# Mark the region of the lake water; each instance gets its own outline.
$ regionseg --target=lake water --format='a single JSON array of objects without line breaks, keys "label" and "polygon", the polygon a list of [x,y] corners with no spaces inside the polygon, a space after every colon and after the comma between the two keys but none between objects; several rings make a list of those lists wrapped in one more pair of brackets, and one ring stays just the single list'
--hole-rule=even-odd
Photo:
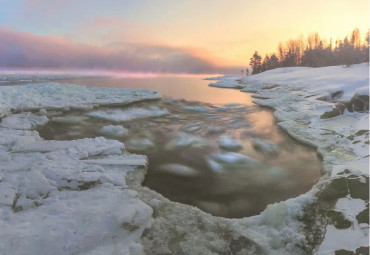
[{"label": "lake water", "polygon": [[[57,81],[63,83],[70,83],[95,87],[116,87],[120,88],[151,89],[161,92],[163,99],[154,101],[137,103],[129,106],[111,107],[100,107],[96,110],[158,109],[168,111],[168,114],[154,118],[141,118],[121,123],[90,117],[75,123],[62,124],[51,121],[39,129],[40,135],[47,139],[73,139],[100,136],[102,127],[108,125],[122,125],[129,130],[129,135],[119,138],[130,152],[145,154],[149,159],[148,173],[143,184],[157,191],[172,200],[196,206],[205,211],[215,215],[233,218],[239,218],[258,214],[269,204],[297,196],[308,191],[319,178],[321,162],[314,150],[295,141],[276,125],[272,111],[253,104],[251,94],[232,89],[213,88],[208,86],[209,81],[202,80],[202,77],[161,77],[157,78],[82,78]],[[226,137],[236,139],[240,144],[239,148],[227,148],[220,146],[220,141]],[[75,110],[58,115],[58,117],[76,116],[77,118],[88,115],[86,111]],[[259,143],[270,146],[272,151],[261,150]]]}]

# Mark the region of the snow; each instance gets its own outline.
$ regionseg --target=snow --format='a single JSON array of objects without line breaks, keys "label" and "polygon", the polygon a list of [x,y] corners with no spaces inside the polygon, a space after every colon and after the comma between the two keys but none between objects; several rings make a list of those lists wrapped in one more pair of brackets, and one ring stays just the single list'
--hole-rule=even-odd
[{"label": "snow", "polygon": [[353,199],[346,197],[338,200],[335,206],[335,210],[343,213],[346,219],[351,220],[351,222],[355,222],[350,228],[344,229],[338,229],[331,225],[326,226],[326,234],[325,238],[322,243],[318,252],[320,254],[324,254],[332,252],[332,247],[334,247],[338,250],[343,249],[351,251],[355,251],[359,247],[363,246],[367,247],[369,244],[368,234],[369,231],[368,226],[364,228],[356,222],[356,215],[366,209],[365,201],[358,199]]},{"label": "snow", "polygon": [[27,130],[32,129],[40,125],[42,125],[46,124],[49,120],[46,116],[40,116],[34,115],[31,113],[27,112],[27,113],[14,114],[10,116],[8,116],[2,119],[0,123],[0,126],[5,128],[20,129]]},{"label": "snow", "polygon": [[165,109],[161,109],[157,107],[153,106],[149,108],[150,109],[133,107],[125,110],[115,109],[103,111],[93,111],[88,113],[88,116],[104,119],[116,122],[123,122],[138,119],[163,116],[169,114],[169,112]]},{"label": "snow", "polygon": [[114,137],[120,137],[127,136],[129,132],[129,130],[124,127],[120,125],[110,125],[102,127],[101,131],[101,134]]}]

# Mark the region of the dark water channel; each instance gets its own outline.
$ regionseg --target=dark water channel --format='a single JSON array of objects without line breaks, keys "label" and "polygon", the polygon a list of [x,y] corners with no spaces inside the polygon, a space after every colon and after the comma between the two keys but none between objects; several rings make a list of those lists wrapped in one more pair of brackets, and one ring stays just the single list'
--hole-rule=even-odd
[{"label": "dark water channel", "polygon": [[[214,215],[237,218],[259,214],[269,204],[297,196],[308,191],[320,176],[320,160],[313,149],[298,143],[277,126],[270,110],[254,105],[250,94],[231,89],[224,89],[208,87],[208,81],[204,81],[199,78],[173,78],[168,77],[146,79],[88,78],[58,81],[89,86],[120,87],[125,88],[149,88],[161,92],[164,98],[160,100],[137,103],[123,107],[99,107],[92,111],[109,111],[118,110],[120,114],[133,114],[145,110],[161,116],[134,119],[120,122],[90,116],[88,111],[77,110],[61,113],[49,113],[50,122],[39,129],[40,135],[46,139],[72,139],[101,136],[103,127],[109,125],[120,125],[127,129],[118,138],[115,133],[103,132],[104,137],[121,140],[130,152],[144,154],[149,157],[149,168],[144,184],[172,200],[196,206]],[[63,121],[63,117],[74,116],[73,121]]]}]

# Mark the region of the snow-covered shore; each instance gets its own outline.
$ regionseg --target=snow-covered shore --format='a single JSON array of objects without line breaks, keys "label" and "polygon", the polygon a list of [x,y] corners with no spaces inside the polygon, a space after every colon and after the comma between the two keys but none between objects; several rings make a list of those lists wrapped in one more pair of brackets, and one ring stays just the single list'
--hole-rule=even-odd
[{"label": "snow-covered shore", "polygon": [[[224,80],[220,77],[220,87],[243,87],[243,91],[254,91],[257,99],[256,103],[275,108],[275,113],[280,125],[295,138],[318,148],[318,152],[322,155],[324,176],[309,192],[298,197],[270,205],[259,215],[241,219],[229,219],[213,216],[194,207],[170,201],[154,191],[141,185],[145,175],[147,160],[145,156],[129,154],[122,143],[100,137],[66,141],[44,141],[33,128],[45,124],[48,112],[75,109],[91,109],[99,105],[126,104],[143,100],[160,99],[160,94],[152,91],[100,88],[86,88],[80,86],[50,83],[21,86],[0,86],[0,207],[0,254],[311,254],[318,243],[308,237],[306,216],[320,198],[328,190],[326,185],[336,180],[368,185],[368,143],[368,131],[368,112],[348,112],[333,118],[325,118],[325,113],[333,110],[335,105],[331,100],[350,100],[354,94],[365,95],[369,80],[368,65],[345,67],[278,69],[250,77],[232,76]],[[367,246],[368,223],[360,223],[356,216],[368,207],[368,198],[350,190],[340,198],[336,204],[336,211],[342,212],[353,228],[337,229],[334,224],[328,224],[326,233],[318,254],[334,254],[334,250],[346,249],[353,251],[362,246]],[[347,236],[357,238],[355,242]],[[234,86],[226,86],[229,81]],[[333,236],[343,237],[334,240]]]},{"label": "snow-covered shore", "polygon": [[[361,213],[368,216],[369,198],[368,190],[369,178],[369,66],[365,63],[347,68],[340,66],[317,68],[298,67],[292,68],[281,68],[248,77],[242,76],[235,78],[244,87],[241,91],[254,93],[255,103],[260,105],[275,109],[274,115],[278,121],[278,125],[287,131],[290,135],[298,140],[315,147],[323,159],[322,170],[324,174],[319,183],[309,192],[303,196],[312,196],[312,200],[320,201],[325,194],[340,181],[347,183],[342,189],[336,190],[333,201],[324,201],[336,203],[333,210],[327,213],[333,213],[342,218],[342,222],[348,222],[348,226],[344,227],[332,222],[330,216],[320,214],[320,217],[328,218],[329,223],[324,230],[323,240],[315,253],[320,254],[334,254],[335,250],[358,251],[369,246],[368,236],[369,221],[360,217]],[[235,81],[230,82],[227,86],[228,78],[219,82],[220,87],[228,88],[235,85]],[[356,185],[359,190],[357,194],[354,190]],[[330,185],[320,185],[326,182]],[[307,224],[315,224],[314,221]]]}]

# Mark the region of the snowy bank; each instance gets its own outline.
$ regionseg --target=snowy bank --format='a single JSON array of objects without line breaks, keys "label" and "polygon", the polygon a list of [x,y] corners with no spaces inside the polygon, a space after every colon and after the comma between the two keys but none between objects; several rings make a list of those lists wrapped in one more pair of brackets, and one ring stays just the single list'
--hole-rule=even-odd
[{"label": "snowy bank", "polygon": [[[329,193],[333,203],[338,199],[346,196],[350,199],[356,199],[356,193],[360,192],[362,200],[368,211],[369,141],[369,67],[366,63],[348,67],[336,66],[317,68],[300,67],[286,68],[279,68],[248,77],[243,77],[240,82],[244,87],[241,91],[257,93],[253,95],[256,99],[254,103],[275,109],[274,115],[278,121],[278,125],[284,129],[293,137],[300,141],[315,147],[323,159],[322,169],[325,174],[312,190],[296,199],[292,199],[282,203],[289,203],[295,207],[306,207],[305,203],[299,205],[298,200],[302,197],[312,198],[306,201],[319,201],[327,199]],[[354,251],[368,245],[368,233],[369,225],[368,221],[358,222],[359,208],[348,206],[343,217],[349,221],[349,225],[354,227],[343,230],[333,226],[330,222],[334,214],[320,215],[321,218],[329,218],[329,223],[326,229],[321,229],[322,238],[315,241],[315,245],[322,243],[316,253],[321,254],[333,254],[337,250]],[[343,181],[344,185],[341,192],[337,186],[337,180]],[[359,241],[348,247],[348,241],[354,238]],[[334,210],[340,214],[344,211],[338,209],[339,199]],[[355,193],[350,190],[355,187],[360,190]],[[343,176],[343,171],[348,171],[347,176]],[[262,214],[268,213],[269,207]],[[287,213],[283,218],[290,217]],[[310,222],[312,225],[321,223]],[[350,217],[345,215],[356,215]],[[347,188],[350,192],[346,193]]]}]

